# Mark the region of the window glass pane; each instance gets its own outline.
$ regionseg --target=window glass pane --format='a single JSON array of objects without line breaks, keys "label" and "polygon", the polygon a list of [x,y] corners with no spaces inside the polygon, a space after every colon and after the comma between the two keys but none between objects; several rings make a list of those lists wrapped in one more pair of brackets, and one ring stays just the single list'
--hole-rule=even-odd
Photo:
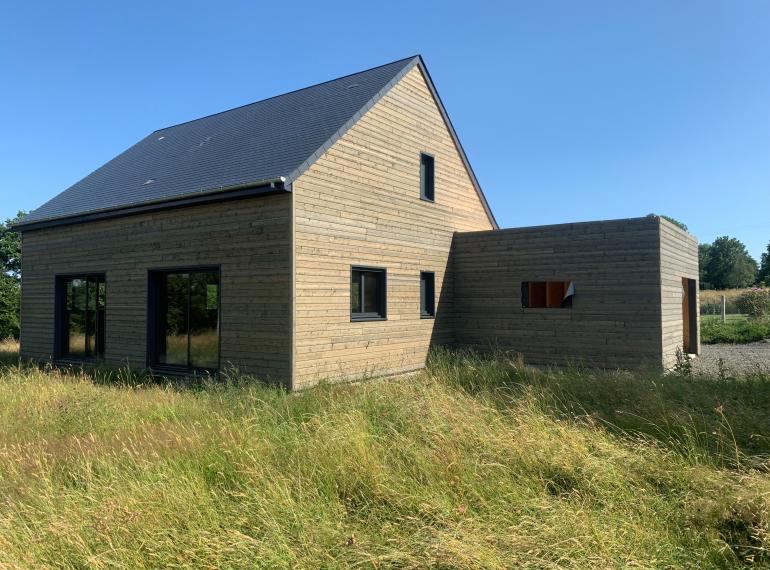
[{"label": "window glass pane", "polygon": [[421,273],[420,282],[420,305],[421,313],[424,314],[426,313],[427,303],[426,292],[426,278],[424,273]]},{"label": "window glass pane", "polygon": [[71,283],[72,301],[71,306],[73,310],[81,311],[85,310],[86,306],[87,290],[86,281],[81,279],[72,279]]},{"label": "window glass pane", "polygon": [[372,272],[366,272],[362,274],[364,279],[363,312],[366,313],[380,313],[379,302],[380,297],[379,290],[379,278],[380,274]]},{"label": "window glass pane", "polygon": [[72,309],[68,312],[67,327],[67,348],[64,355],[76,358],[82,358],[86,356],[86,310],[87,288],[86,281],[81,279],[72,279],[68,287],[68,292],[71,296],[71,300],[69,304]]},{"label": "window glass pane", "polygon": [[351,313],[362,313],[361,294],[361,272],[357,271],[352,271],[351,288]]},{"label": "window glass pane", "polygon": [[420,308],[422,316],[434,316],[435,312],[434,274],[430,272],[421,272],[420,277]]},{"label": "window glass pane", "polygon": [[432,200],[434,199],[434,158],[425,154],[421,154],[421,197],[425,199]]},{"label": "window glass pane", "polygon": [[217,368],[219,359],[218,309],[217,305],[219,274],[212,272],[191,273],[190,285],[190,365],[194,367],[207,368]]},{"label": "window glass pane", "polygon": [[206,283],[206,309],[211,310],[218,310],[218,283]]},{"label": "window glass pane", "polygon": [[106,301],[106,289],[105,282],[101,278],[98,283],[98,299],[97,304],[99,308],[104,308]]},{"label": "window glass pane", "polygon": [[97,292],[97,283],[96,278],[88,278],[86,281],[87,290],[86,307],[89,311],[96,310]]},{"label": "window glass pane", "polygon": [[[104,299],[105,289],[104,276],[94,275],[85,277],[72,277],[57,279],[58,288],[56,313],[57,325],[57,354],[69,358],[88,358],[104,356]],[[99,304],[99,295],[101,295],[101,304]]]},{"label": "window glass pane", "polygon": [[94,356],[96,351],[95,339],[96,327],[96,316],[95,311],[89,310],[85,312],[85,348],[87,356]]},{"label": "window glass pane", "polygon": [[160,313],[159,318],[159,326],[160,345],[158,353],[158,361],[163,364],[182,365],[187,365],[188,359],[188,315],[187,317],[189,275],[184,273],[163,275],[160,279],[159,302]]}]

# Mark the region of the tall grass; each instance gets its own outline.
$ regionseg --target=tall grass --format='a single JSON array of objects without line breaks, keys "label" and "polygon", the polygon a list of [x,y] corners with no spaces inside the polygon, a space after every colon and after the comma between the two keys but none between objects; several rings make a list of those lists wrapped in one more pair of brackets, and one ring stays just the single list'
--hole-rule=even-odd
[{"label": "tall grass", "polygon": [[472,354],[436,352],[426,372],[403,379],[321,387],[293,395],[240,378],[193,388],[150,384],[137,377],[113,384],[81,374],[6,364],[0,374],[0,567],[135,568],[427,567],[460,568],[733,567],[768,564],[770,480],[768,476],[770,379],[762,376],[720,379],[580,371],[534,371],[504,357],[482,358]]}]

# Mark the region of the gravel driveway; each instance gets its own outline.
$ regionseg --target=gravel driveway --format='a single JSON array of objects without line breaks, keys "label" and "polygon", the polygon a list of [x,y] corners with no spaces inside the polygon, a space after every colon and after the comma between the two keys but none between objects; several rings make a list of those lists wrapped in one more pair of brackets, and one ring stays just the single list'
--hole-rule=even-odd
[{"label": "gravel driveway", "polygon": [[692,362],[696,371],[714,374],[718,372],[718,359],[722,359],[727,370],[734,373],[745,372],[761,372],[770,373],[770,341],[765,341],[749,344],[717,344],[713,345],[701,344],[701,356]]}]

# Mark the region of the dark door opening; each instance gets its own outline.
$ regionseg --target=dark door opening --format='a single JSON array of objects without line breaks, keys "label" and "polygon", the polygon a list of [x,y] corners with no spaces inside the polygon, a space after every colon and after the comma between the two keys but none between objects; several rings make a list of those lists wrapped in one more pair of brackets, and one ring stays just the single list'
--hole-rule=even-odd
[{"label": "dark door opening", "polygon": [[682,278],[682,287],[683,291],[682,302],[683,334],[683,343],[682,341],[683,352],[689,354],[697,354],[697,320],[698,308],[696,304],[697,300],[697,285],[695,279]]}]

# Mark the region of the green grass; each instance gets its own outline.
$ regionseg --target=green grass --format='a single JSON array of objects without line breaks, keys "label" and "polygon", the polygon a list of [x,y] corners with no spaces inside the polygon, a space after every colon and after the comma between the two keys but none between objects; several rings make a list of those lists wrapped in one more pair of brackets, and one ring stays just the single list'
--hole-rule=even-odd
[{"label": "green grass", "polygon": [[573,370],[535,371],[503,357],[484,359],[468,354],[435,353],[428,372],[400,379],[318,388],[292,395],[242,378],[194,387],[147,384],[127,374],[111,378],[13,366],[13,347],[6,346],[0,389],[0,567],[131,568],[352,568],[549,568],[666,567],[721,568],[770,565],[770,422],[770,377],[760,376],[715,379]]},{"label": "green grass", "polygon": [[701,340],[705,343],[744,343],[757,342],[766,339],[770,339],[770,318],[756,319],[747,319],[745,315],[727,315],[726,322],[722,324],[720,316],[701,316]]}]

